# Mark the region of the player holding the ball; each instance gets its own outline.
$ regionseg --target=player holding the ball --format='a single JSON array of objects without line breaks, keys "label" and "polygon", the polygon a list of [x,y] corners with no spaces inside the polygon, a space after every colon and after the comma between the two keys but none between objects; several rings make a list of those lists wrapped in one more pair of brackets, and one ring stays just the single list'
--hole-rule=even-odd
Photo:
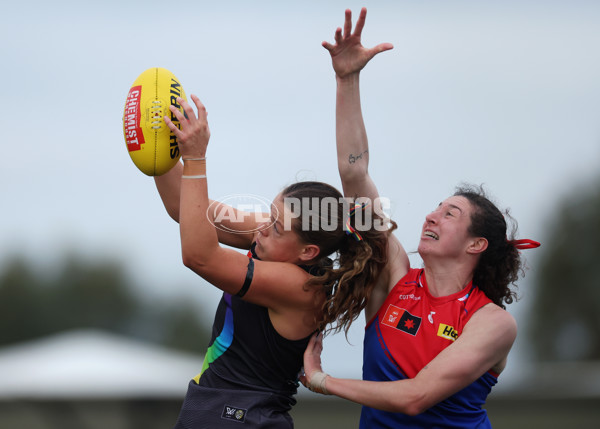
[{"label": "player holding the ball", "polygon": [[[301,182],[288,186],[274,199],[269,221],[260,226],[253,216],[243,216],[244,225],[227,225],[233,228],[216,228],[210,217],[206,157],[210,134],[205,106],[192,94],[198,113],[183,99],[178,99],[187,117],[174,107],[170,110],[180,122],[180,129],[167,117],[163,118],[177,138],[183,161],[163,176],[155,177],[157,187],[168,213],[180,223],[182,257],[185,265],[223,292],[215,317],[212,336],[200,374],[191,381],[175,428],[238,428],[242,421],[246,427],[293,428],[293,421],[288,412],[294,404],[303,354],[312,334],[330,325],[336,330],[346,329],[365,307],[370,288],[386,261],[387,240],[391,227],[357,230],[355,215],[348,215],[348,203],[335,188],[320,182]],[[302,213],[291,212],[289,201],[311,201],[310,214],[325,221],[302,228]],[[337,210],[324,210],[324,199],[338,202]],[[227,245],[249,250],[248,255],[220,246],[220,242]],[[362,205],[350,211],[371,209]],[[234,229],[256,233],[234,233]],[[328,257],[336,254],[336,264]]]}]

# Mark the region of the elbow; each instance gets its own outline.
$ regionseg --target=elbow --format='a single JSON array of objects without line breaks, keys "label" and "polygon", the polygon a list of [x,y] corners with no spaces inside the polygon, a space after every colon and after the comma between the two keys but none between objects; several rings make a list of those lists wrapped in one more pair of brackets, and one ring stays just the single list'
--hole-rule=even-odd
[{"label": "elbow", "polygon": [[339,175],[343,183],[347,185],[356,185],[360,184],[364,182],[368,176],[368,172],[367,169],[356,164],[350,164],[347,162],[343,165],[338,162],[338,169]]},{"label": "elbow", "polygon": [[425,406],[423,401],[414,401],[409,403],[408,403],[404,406],[404,410],[401,412],[409,416],[416,416],[422,413],[428,409],[429,407]]},{"label": "elbow", "polygon": [[198,274],[202,276],[204,272],[207,265],[201,256],[196,254],[197,253],[184,249],[182,251],[182,261],[185,267],[186,267]]},{"label": "elbow", "polygon": [[175,210],[167,210],[168,215],[177,223],[179,223],[179,209]]},{"label": "elbow", "polygon": [[426,394],[422,392],[415,391],[413,392],[406,392],[408,393],[397,398],[401,400],[392,405],[390,411],[394,412],[398,412],[410,416],[415,416],[420,414],[424,412],[433,405],[428,402]]},{"label": "elbow", "polygon": [[184,266],[188,268],[192,269],[195,264],[195,260],[188,254],[184,251],[182,253],[182,261]]},{"label": "elbow", "polygon": [[340,177],[351,180],[355,180],[365,176],[368,174],[365,163],[357,163],[356,161],[352,162],[347,159],[338,159],[338,170]]}]

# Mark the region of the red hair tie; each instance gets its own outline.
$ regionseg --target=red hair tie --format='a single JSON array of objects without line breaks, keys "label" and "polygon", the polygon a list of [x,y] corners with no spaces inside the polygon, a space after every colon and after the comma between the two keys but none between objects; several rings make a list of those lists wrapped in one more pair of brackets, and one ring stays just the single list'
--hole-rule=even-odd
[{"label": "red hair tie", "polygon": [[536,248],[540,246],[540,243],[536,241],[528,239],[522,239],[518,240],[513,240],[507,241],[512,245],[516,247],[516,248],[520,250],[525,249],[531,249]]}]

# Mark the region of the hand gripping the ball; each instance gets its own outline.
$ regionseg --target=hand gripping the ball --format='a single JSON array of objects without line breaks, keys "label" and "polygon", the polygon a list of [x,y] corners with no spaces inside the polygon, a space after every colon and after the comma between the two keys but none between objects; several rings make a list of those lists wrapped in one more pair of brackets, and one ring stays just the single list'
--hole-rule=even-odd
[{"label": "hand gripping the ball", "polygon": [[198,113],[197,117],[191,105],[181,98],[177,98],[177,102],[181,105],[185,113],[185,115],[178,110],[175,106],[171,105],[170,110],[178,120],[181,128],[178,128],[176,124],[172,122],[168,116],[164,116],[164,121],[177,138],[180,152],[183,159],[196,158],[200,158],[205,157],[208,144],[210,137],[210,131],[207,119],[207,112],[205,107],[196,95],[191,95],[191,98],[196,106]]}]

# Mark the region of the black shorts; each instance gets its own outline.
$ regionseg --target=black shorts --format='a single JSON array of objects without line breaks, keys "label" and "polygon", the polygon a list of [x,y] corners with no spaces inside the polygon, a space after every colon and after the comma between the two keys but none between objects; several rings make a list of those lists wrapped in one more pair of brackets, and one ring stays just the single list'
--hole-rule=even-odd
[{"label": "black shorts", "polygon": [[174,429],[226,429],[230,428],[241,429],[257,428],[293,429],[293,419],[287,412],[291,407],[290,398],[279,394],[259,391],[219,389],[200,386],[192,380],[189,385],[187,393]]}]

